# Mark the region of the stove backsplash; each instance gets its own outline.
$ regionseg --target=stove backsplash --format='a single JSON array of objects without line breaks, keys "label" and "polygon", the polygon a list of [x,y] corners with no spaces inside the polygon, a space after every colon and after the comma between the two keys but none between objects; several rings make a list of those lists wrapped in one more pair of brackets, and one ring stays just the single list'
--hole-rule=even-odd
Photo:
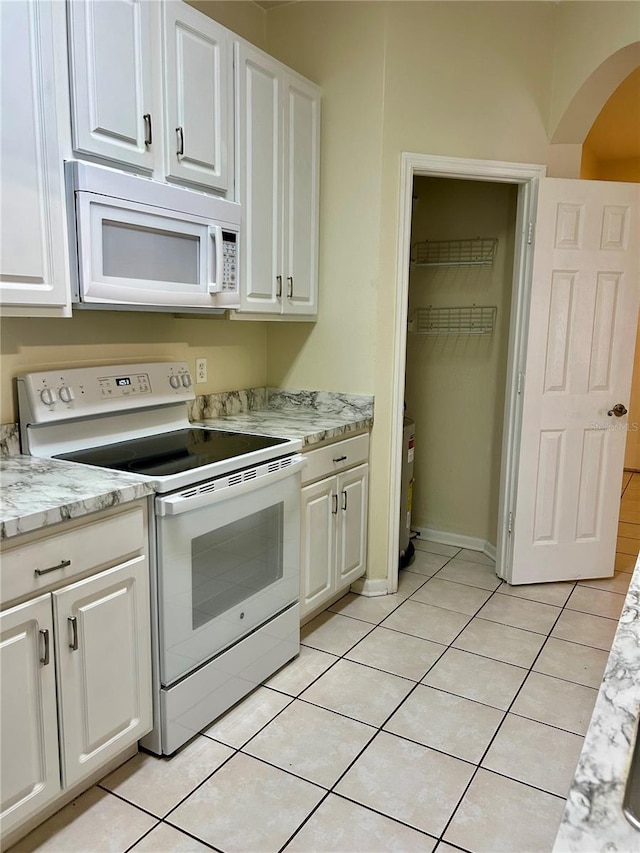
[{"label": "stove backsplash", "polygon": [[20,455],[19,424],[0,424],[0,459]]},{"label": "stove backsplash", "polygon": [[373,417],[373,396],[347,394],[336,392],[301,390],[291,390],[269,387],[211,394],[199,396],[189,405],[189,419],[194,421],[244,413],[251,410],[296,410],[315,411],[321,414],[338,414],[364,418]]}]

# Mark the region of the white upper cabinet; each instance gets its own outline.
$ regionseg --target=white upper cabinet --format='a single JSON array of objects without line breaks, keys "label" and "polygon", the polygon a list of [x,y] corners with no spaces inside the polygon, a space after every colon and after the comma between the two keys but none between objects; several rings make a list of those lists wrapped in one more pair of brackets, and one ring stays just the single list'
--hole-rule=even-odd
[{"label": "white upper cabinet", "polygon": [[290,74],[284,74],[284,165],[283,262],[285,281],[285,312],[291,314],[313,314],[317,312],[318,228],[319,193],[319,142],[320,98],[317,88]]},{"label": "white upper cabinet", "polygon": [[166,177],[208,187],[224,192],[232,188],[233,159],[232,94],[232,58],[228,31],[194,9],[180,2],[167,2],[164,6],[164,17],[163,21]]},{"label": "white upper cabinet", "polygon": [[317,288],[320,89],[246,42],[237,42],[235,47],[237,162],[238,196],[243,208],[243,234],[240,265],[241,311],[265,314],[314,316],[317,312]]},{"label": "white upper cabinet", "polygon": [[151,15],[154,5],[143,0],[72,0],[69,4],[69,46],[71,62],[73,147],[77,152],[126,164],[146,172],[153,171],[157,145],[153,134],[161,131],[160,123],[152,104],[152,84],[158,73],[152,55]]},{"label": "white upper cabinet", "polygon": [[65,122],[68,118],[67,80],[65,58],[61,48],[66,38],[64,4],[15,0],[0,3],[0,101],[2,112],[0,126],[0,297],[6,315],[36,315],[42,307],[50,314],[68,315],[70,302],[68,257],[64,197],[63,160]]},{"label": "white upper cabinet", "polygon": [[233,130],[232,119],[233,93],[232,57],[228,31],[197,10],[177,0],[162,3],[143,0],[69,0],[69,44],[72,85],[73,148],[78,155],[110,163],[152,176],[155,180],[185,183],[233,198]]}]

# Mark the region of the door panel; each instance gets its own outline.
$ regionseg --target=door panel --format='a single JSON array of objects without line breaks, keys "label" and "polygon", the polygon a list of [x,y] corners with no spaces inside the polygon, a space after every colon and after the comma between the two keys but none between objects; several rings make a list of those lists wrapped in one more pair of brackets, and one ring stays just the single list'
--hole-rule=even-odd
[{"label": "door panel", "polygon": [[229,187],[230,176],[229,159],[232,153],[232,141],[229,137],[231,68],[227,31],[205,16],[182,3],[167,3],[164,8],[166,126],[166,148],[168,155],[168,176],[225,192]]},{"label": "door panel", "polygon": [[366,568],[367,509],[368,479],[368,464],[363,464],[339,476],[339,522],[340,528],[337,567],[337,588],[354,580],[362,575]]},{"label": "door panel", "polygon": [[[148,132],[144,116],[151,115],[150,5],[140,0],[97,0],[90,4],[74,0],[69,6],[71,66],[72,70],[72,122],[74,147],[77,151],[111,159],[150,171],[153,166],[152,145],[145,145]],[[160,131],[159,115],[155,124]]]},{"label": "door panel", "polygon": [[320,101],[316,90],[303,85],[301,80],[285,77],[285,110],[284,125],[286,132],[284,161],[286,165],[284,196],[284,262],[285,290],[287,302],[285,312],[296,314],[312,314],[317,312],[318,229],[319,159],[319,115]]},{"label": "door panel", "polygon": [[148,732],[151,726],[150,642],[148,607],[148,565],[146,557],[142,556],[53,593],[57,644],[57,659],[60,682],[60,705],[63,735],[62,751],[64,784],[68,787],[79,781],[112,757]]},{"label": "door panel", "polygon": [[241,242],[241,306],[244,311],[279,313],[282,298],[281,237],[281,190],[282,170],[281,119],[282,79],[278,62],[242,44],[236,44],[236,83],[239,114],[236,123],[239,140],[239,197],[243,210],[243,238]]},{"label": "door panel", "polygon": [[55,677],[53,658],[53,626],[50,595],[45,595],[4,612],[0,615],[1,705],[1,818],[3,835],[9,832],[52,800],[60,790]]},{"label": "door panel", "polygon": [[0,272],[0,297],[4,305],[65,307],[69,302],[67,243],[62,155],[59,149],[59,123],[61,119],[56,106],[56,91],[66,92],[66,80],[56,80],[55,55],[65,37],[64,7],[42,2],[18,2],[0,2],[0,100],[2,104],[2,121],[0,125],[0,232],[1,259]]},{"label": "door panel", "polygon": [[546,179],[541,182],[533,272],[517,493],[513,533],[513,557],[509,582],[526,583],[613,575],[619,493],[628,418],[607,415],[617,402],[628,406],[640,291],[638,284],[638,186],[632,184]]},{"label": "door panel", "polygon": [[301,562],[301,616],[311,611],[333,589],[335,557],[335,518],[337,481],[334,476],[302,489]]}]

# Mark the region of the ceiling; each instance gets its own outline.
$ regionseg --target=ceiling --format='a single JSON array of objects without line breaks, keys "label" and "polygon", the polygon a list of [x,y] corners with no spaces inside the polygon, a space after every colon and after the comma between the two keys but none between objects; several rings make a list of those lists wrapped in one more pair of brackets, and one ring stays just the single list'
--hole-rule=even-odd
[{"label": "ceiling", "polygon": [[585,140],[585,144],[596,158],[601,161],[640,158],[640,67],[625,79],[611,96],[596,119]]}]

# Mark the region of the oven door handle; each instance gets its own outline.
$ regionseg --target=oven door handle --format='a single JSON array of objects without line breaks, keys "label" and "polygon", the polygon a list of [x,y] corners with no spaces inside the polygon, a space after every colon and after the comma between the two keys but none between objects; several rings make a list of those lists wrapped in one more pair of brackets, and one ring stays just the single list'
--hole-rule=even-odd
[{"label": "oven door handle", "polygon": [[[156,513],[160,516],[175,516],[189,511],[211,506],[222,501],[271,485],[296,473],[306,466],[307,462],[306,458],[300,454],[292,457],[291,463],[282,469],[256,477],[244,479],[240,482],[217,489],[211,489],[211,481],[182,491],[173,495],[156,497]],[[222,476],[221,481],[227,479]]]}]

